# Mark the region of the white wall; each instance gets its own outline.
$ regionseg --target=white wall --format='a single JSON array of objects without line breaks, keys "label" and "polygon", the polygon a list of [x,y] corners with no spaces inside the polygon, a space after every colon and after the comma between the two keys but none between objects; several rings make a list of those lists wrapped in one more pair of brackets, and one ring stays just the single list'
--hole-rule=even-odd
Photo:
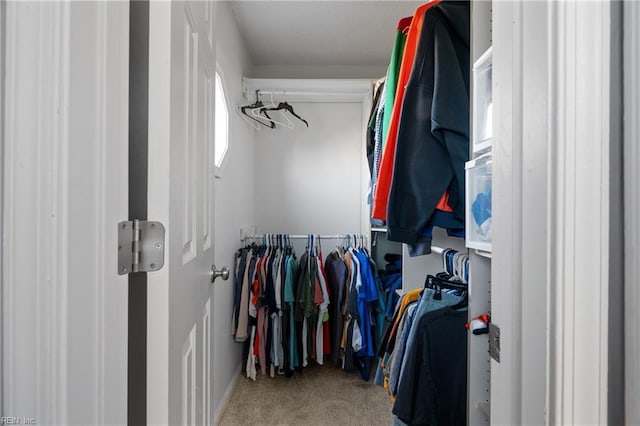
[{"label": "white wall", "polygon": [[[241,77],[249,73],[251,64],[228,4],[224,2],[217,2],[216,21],[216,56],[218,64],[221,69],[230,111],[229,146],[224,162],[222,176],[216,180],[215,195],[215,262],[218,267],[226,266],[233,269],[233,253],[239,246],[240,228],[255,224],[255,210],[254,195],[255,191],[254,156],[255,131],[241,119],[235,111],[235,107],[243,102],[241,87]],[[240,366],[242,349],[242,345],[234,342],[230,333],[230,320],[232,313],[233,284],[231,278],[227,281],[217,280],[214,285],[213,316],[213,371],[214,371],[212,412],[218,417],[222,402]]]},{"label": "white wall", "polygon": [[362,103],[294,103],[295,111],[309,122],[309,128],[298,126],[294,129],[263,130],[257,133],[256,154],[256,202],[259,212],[256,218],[259,233],[276,233],[305,234],[311,233],[328,234],[361,233],[361,186],[363,157],[362,136]]},{"label": "white wall", "polygon": [[[434,253],[433,254],[414,257],[410,257],[407,244],[402,244],[403,262],[403,290],[408,291],[425,285],[425,279],[427,274],[435,274],[443,271],[443,260],[442,255]],[[465,240],[462,238],[447,236],[446,230],[434,226],[433,233],[432,246],[454,249],[460,251],[465,251]]]}]

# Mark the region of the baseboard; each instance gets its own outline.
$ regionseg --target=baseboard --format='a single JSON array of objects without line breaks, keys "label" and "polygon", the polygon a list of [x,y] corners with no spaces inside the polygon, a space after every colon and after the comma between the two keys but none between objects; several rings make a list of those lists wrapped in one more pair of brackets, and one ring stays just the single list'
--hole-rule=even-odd
[{"label": "baseboard", "polygon": [[214,425],[218,425],[225,410],[230,400],[230,398],[234,391],[242,372],[242,363],[240,363],[237,370],[228,386],[220,403],[215,412],[214,421]]}]

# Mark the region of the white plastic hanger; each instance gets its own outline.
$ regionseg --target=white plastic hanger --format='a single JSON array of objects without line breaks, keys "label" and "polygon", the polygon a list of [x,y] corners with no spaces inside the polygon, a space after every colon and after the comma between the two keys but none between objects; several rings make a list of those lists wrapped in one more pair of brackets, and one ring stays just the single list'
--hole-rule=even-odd
[{"label": "white plastic hanger", "polygon": [[[250,114],[256,118],[265,119],[264,115],[260,115],[260,110],[264,108],[276,108],[277,106],[273,99],[273,92],[270,92],[270,104],[266,105],[250,110]],[[291,129],[295,129],[295,124],[284,114],[280,112],[280,116],[284,118],[287,122],[283,122],[276,120],[270,116],[269,120],[277,125],[283,126],[283,127]]]},{"label": "white plastic hanger", "polygon": [[241,110],[241,106],[236,106],[235,110],[243,120],[256,130],[260,130],[262,126],[258,123],[246,116]]}]

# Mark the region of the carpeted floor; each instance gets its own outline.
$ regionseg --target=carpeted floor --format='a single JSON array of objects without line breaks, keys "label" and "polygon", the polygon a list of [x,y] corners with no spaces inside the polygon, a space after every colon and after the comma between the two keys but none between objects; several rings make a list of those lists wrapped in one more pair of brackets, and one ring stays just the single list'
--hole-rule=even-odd
[{"label": "carpeted floor", "polygon": [[364,382],[358,374],[344,372],[331,365],[320,366],[316,365],[304,369],[302,374],[295,373],[293,377],[277,376],[272,379],[259,373],[255,382],[243,376],[239,380],[220,422],[220,426],[243,425],[367,425],[390,425],[392,404],[385,389],[373,384],[373,376],[369,382]]}]

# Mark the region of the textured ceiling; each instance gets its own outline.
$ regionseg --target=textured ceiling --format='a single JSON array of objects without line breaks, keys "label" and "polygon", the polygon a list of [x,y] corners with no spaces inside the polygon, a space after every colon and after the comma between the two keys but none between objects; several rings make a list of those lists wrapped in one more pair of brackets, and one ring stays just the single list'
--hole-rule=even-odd
[{"label": "textured ceiling", "polygon": [[398,20],[403,17],[412,15],[414,10],[425,2],[405,1],[237,1],[231,1],[231,8],[254,65],[386,65],[389,60]]}]

